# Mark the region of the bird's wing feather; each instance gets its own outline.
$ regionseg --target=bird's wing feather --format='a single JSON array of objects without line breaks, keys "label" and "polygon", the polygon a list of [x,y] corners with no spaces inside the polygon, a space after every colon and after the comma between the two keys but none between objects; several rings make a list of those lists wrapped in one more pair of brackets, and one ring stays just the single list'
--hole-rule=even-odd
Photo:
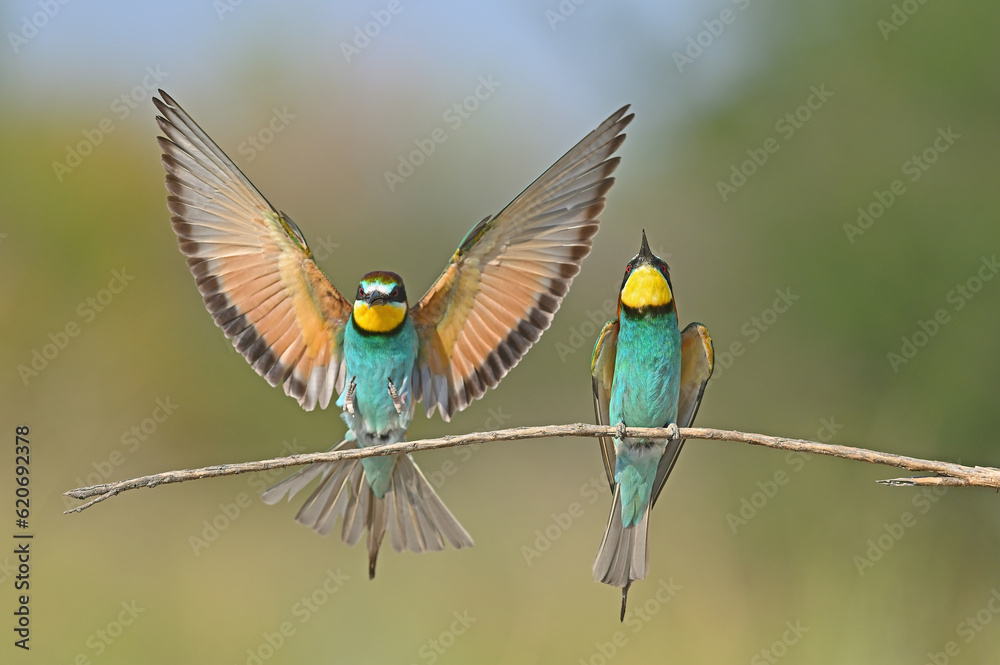
[{"label": "bird's wing feather", "polygon": [[303,235],[291,219],[276,210],[214,142],[171,97],[162,91],[153,101],[161,115],[156,119],[165,136],[159,137],[173,228],[205,303],[214,320],[258,374],[274,386],[282,384],[286,393],[298,400],[303,408],[326,407],[335,389],[342,389],[341,365],[343,328],[350,314],[350,303],[333,287],[314,262]]},{"label": "bird's wing feather", "polygon": [[[714,351],[712,341],[705,326],[699,323],[690,323],[681,334],[681,345],[682,349],[680,389],[676,424],[680,427],[690,427],[693,423],[698,411],[706,386],[714,367]],[[654,505],[676,461],[685,440],[669,441],[658,466],[653,486],[652,505]]]},{"label": "bird's wing feather", "polygon": [[[606,322],[599,336],[593,352],[591,370],[596,420],[598,425],[609,425],[609,406],[614,374],[619,327],[619,319]],[[599,439],[604,466],[610,487],[614,490],[615,452],[613,437],[603,437]]]},{"label": "bird's wing feather", "polygon": [[425,402],[428,417],[438,408],[445,421],[496,385],[549,326],[583,260],[589,254],[607,193],[615,180],[611,177],[620,160],[612,156],[624,140],[623,128],[634,118],[625,107],[616,112],[546,171],[499,214],[481,221],[467,234],[440,277],[410,312],[422,343],[414,371],[414,393]]}]

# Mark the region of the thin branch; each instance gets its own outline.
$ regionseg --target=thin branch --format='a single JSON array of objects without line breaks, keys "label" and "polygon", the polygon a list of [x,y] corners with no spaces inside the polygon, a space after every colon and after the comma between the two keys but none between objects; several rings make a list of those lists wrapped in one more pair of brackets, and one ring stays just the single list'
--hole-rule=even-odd
[{"label": "thin branch", "polygon": [[887,486],[898,487],[933,486],[971,486],[970,481],[965,478],[946,476],[920,476],[916,477],[909,477],[881,480],[875,481],[879,484]]},{"label": "thin branch", "polygon": [[[481,443],[557,437],[586,437],[615,436],[615,427],[576,423],[578,424],[512,428],[367,447],[298,455],[252,462],[216,465],[197,469],[172,471],[120,481],[69,490],[64,495],[81,500],[96,497],[90,501],[65,512],[78,512],[118,494],[134,489],[215,477],[283,468],[321,462],[330,462],[376,456],[407,453]],[[902,468],[910,471],[934,473],[938,476],[891,479],[877,482],[891,486],[940,485],[989,487],[1000,490],[1000,469],[989,467],[971,467],[952,463],[915,458],[853,447],[729,430],[701,428],[679,428],[679,438],[729,441],[796,452],[815,454]],[[627,428],[626,436],[669,439],[667,428]]]}]

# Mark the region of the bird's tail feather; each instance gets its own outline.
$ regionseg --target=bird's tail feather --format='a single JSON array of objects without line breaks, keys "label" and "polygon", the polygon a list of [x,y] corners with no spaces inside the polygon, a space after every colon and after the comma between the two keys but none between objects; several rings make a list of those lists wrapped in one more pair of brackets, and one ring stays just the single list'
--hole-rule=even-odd
[{"label": "bird's tail feather", "polygon": [[622,507],[619,487],[616,483],[613,499],[613,505],[604,536],[593,566],[593,577],[597,581],[623,589],[622,618],[624,614],[628,588],[632,581],[645,578],[649,571],[648,552],[648,530],[649,504],[645,509],[641,520],[636,524],[627,528],[623,527],[621,514]]},{"label": "bird's tail feather", "polygon": [[[343,516],[342,540],[349,545],[357,545],[366,527],[368,532],[369,574],[374,577],[376,560],[386,529],[390,531],[390,541],[395,551],[409,550],[415,552],[442,550],[446,541],[456,548],[471,547],[474,541],[444,504],[409,455],[396,457],[388,489],[382,499],[376,498],[366,480],[364,469],[359,460],[313,464],[266,490],[262,495],[263,502],[275,504],[288,493],[290,499],[315,477],[322,476],[322,480],[296,515],[296,520],[323,535],[331,533],[339,516]],[[334,451],[354,441],[346,440],[335,446]]]}]

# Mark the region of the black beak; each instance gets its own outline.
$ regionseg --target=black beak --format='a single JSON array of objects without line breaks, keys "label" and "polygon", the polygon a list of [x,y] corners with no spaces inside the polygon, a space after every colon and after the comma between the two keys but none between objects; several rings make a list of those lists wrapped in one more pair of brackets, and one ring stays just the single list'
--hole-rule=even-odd
[{"label": "black beak", "polygon": [[383,304],[389,301],[388,297],[380,291],[376,290],[370,293],[367,298],[368,306],[372,307]]},{"label": "black beak", "polygon": [[639,257],[648,261],[654,257],[649,248],[644,229],[642,232],[642,241],[640,249],[638,256]]}]

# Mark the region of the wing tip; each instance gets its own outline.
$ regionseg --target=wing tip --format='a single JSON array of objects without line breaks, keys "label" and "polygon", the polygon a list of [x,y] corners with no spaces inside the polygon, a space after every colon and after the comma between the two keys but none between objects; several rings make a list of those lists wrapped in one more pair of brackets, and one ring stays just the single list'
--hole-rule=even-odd
[{"label": "wing tip", "polygon": [[714,371],[714,343],[705,325],[696,321],[688,324],[682,332],[682,336],[690,331],[692,334],[696,334],[704,349],[708,362],[708,377],[709,379]]}]

